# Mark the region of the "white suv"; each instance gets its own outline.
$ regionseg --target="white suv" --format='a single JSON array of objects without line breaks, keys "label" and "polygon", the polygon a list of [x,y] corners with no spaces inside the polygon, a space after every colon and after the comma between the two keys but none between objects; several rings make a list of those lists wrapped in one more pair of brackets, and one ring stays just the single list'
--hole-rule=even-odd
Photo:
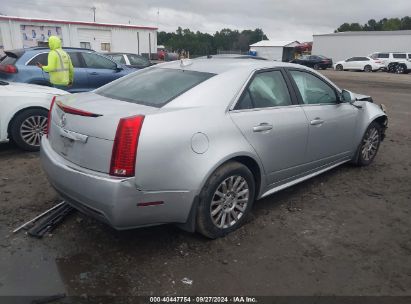
[{"label": "white suv", "polygon": [[388,71],[395,72],[400,74],[407,73],[411,71],[411,53],[407,52],[377,52],[368,56],[374,59],[380,60]]}]

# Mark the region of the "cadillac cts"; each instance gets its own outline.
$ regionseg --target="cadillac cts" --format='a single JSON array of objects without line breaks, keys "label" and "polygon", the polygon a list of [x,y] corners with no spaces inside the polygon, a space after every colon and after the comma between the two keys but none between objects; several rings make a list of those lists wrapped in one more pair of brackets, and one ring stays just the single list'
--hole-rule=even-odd
[{"label": "cadillac cts", "polygon": [[43,137],[41,147],[42,163],[51,183],[64,199],[79,210],[109,224],[117,230],[175,222],[188,231],[197,231],[210,238],[221,237],[241,226],[249,213],[254,201],[319,174],[347,162],[363,166],[370,164],[376,155],[387,125],[387,117],[383,106],[376,106],[370,97],[341,90],[321,74],[300,65],[247,59],[200,59],[189,61],[165,63],[133,73],[92,92],[55,97],[50,111],[48,135]]}]

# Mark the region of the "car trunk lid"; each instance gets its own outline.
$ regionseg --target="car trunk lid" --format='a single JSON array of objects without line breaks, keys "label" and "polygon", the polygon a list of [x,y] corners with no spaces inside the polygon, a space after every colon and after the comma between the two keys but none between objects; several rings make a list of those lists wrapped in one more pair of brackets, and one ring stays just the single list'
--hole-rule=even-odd
[{"label": "car trunk lid", "polygon": [[88,169],[105,173],[109,173],[114,140],[116,133],[118,124],[121,118],[139,115],[146,115],[158,111],[158,108],[125,102],[101,96],[91,92],[87,93],[57,97],[51,113],[51,120],[49,134],[49,138],[51,145],[56,152],[66,159],[75,164]]}]

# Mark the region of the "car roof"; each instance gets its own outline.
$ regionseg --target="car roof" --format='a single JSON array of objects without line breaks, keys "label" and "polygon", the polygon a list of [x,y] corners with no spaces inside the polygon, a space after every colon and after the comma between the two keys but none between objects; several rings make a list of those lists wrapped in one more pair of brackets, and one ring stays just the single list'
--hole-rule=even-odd
[{"label": "car roof", "polygon": [[302,69],[307,69],[303,66],[299,65],[290,63],[275,61],[264,60],[244,59],[239,59],[229,58],[231,59],[220,58],[218,59],[211,58],[207,59],[194,59],[196,60],[185,59],[181,61],[180,60],[159,64],[153,67],[156,68],[183,69],[185,70],[203,72],[217,74],[221,74],[233,70],[240,70],[246,72],[251,72],[255,70],[261,69],[265,69],[281,67],[296,67]]},{"label": "car roof", "polygon": [[100,53],[104,55],[104,54],[107,55],[116,55],[114,54],[123,55],[134,55],[145,58],[144,56],[138,54],[125,52],[106,52],[104,53]]},{"label": "car roof", "polygon": [[[31,48],[27,48],[8,50],[4,51],[4,53],[9,54],[7,53],[12,54],[18,58],[19,58],[27,52],[46,51],[48,51],[51,50],[47,47],[29,47]],[[82,51],[95,52],[94,50],[90,49],[83,48],[69,47],[63,47],[64,51],[65,50]]]},{"label": "car roof", "polygon": [[249,55],[231,54],[218,54],[216,55],[209,55],[196,58],[197,59],[212,59],[210,58],[219,59],[228,59],[226,58],[235,59],[246,59],[265,60],[269,60],[267,59],[262,57]]}]

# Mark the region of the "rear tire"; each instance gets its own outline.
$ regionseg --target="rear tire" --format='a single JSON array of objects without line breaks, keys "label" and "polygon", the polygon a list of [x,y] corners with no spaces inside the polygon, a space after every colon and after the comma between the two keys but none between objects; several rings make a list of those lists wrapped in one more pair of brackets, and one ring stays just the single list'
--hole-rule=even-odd
[{"label": "rear tire", "polygon": [[320,65],[318,64],[314,64],[313,68],[316,70],[319,70],[320,69]]},{"label": "rear tire", "polygon": [[364,71],[367,72],[372,72],[372,66],[371,65],[367,65],[364,67]]},{"label": "rear tire", "polygon": [[47,127],[48,110],[43,109],[28,109],[21,112],[14,117],[10,125],[10,131],[11,137],[15,144],[19,147],[24,150],[33,152],[35,151],[39,151],[40,147],[41,136],[43,135]]},{"label": "rear tire", "polygon": [[339,71],[343,71],[343,66],[340,64],[339,63],[336,67],[336,70]]},{"label": "rear tire", "polygon": [[354,163],[359,166],[367,166],[371,164],[377,154],[381,142],[382,136],[382,127],[376,122],[372,122],[368,127],[362,139],[361,143],[357,152],[357,158]]},{"label": "rear tire", "polygon": [[406,74],[407,68],[408,67],[404,64],[398,64],[395,68],[395,73],[400,74]]},{"label": "rear tire", "polygon": [[205,184],[199,196],[199,202],[196,221],[196,231],[211,239],[222,237],[243,225],[250,212],[255,196],[255,183],[253,175],[247,167],[240,163],[232,161],[225,164],[218,168],[209,178]]}]

